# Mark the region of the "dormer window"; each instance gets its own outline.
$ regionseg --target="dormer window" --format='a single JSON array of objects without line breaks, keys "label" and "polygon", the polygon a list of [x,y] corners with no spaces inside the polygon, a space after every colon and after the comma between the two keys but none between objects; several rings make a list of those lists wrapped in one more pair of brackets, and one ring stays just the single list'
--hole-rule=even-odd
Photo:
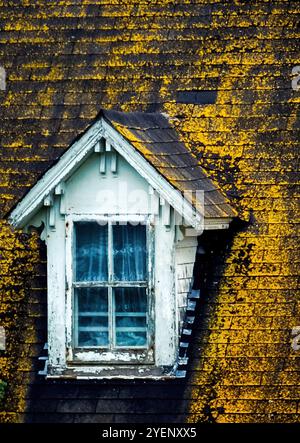
[{"label": "dormer window", "polygon": [[112,216],[95,219],[77,218],[71,222],[73,235],[70,243],[72,258],[69,263],[72,265],[67,274],[72,279],[68,284],[74,307],[72,314],[74,359],[79,360],[93,352],[93,360],[116,362],[128,361],[149,362],[153,361],[153,317],[151,287],[152,274],[151,259],[151,230],[147,219],[126,219]]},{"label": "dormer window", "polygon": [[10,214],[10,221],[15,227],[27,230],[32,226],[43,227],[41,237],[47,244],[48,314],[48,348],[49,360],[45,371],[48,378],[149,378],[162,379],[186,376],[187,353],[199,290],[193,286],[193,273],[198,237],[206,229],[226,229],[235,214],[224,196],[204,173],[197,161],[180,140],[166,117],[161,114],[125,113],[102,111],[97,121],[62,155],[60,159],[36,184]]}]

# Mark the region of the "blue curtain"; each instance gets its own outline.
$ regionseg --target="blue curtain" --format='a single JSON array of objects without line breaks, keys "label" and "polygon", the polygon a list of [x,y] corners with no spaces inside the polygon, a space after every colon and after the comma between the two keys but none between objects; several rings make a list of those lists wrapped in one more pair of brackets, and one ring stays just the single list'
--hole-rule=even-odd
[{"label": "blue curtain", "polygon": [[107,347],[109,342],[108,335],[108,292],[107,288],[76,288],[77,312],[78,346],[99,347]]},{"label": "blue curtain", "polygon": [[116,330],[116,346],[145,346],[147,341],[147,303],[146,288],[133,287],[131,288],[114,288],[115,306],[115,312],[116,320],[115,318]]},{"label": "blue curtain", "polygon": [[[147,340],[147,301],[146,288],[134,286],[137,281],[147,281],[147,256],[146,227],[142,225],[133,226],[129,224],[123,225],[112,225],[113,241],[112,247],[113,267],[113,281],[132,282],[132,287],[120,287],[112,289],[113,318],[109,321],[108,306],[108,287],[93,287],[75,288],[75,294],[77,306],[77,345],[85,347],[109,347],[109,336],[108,332],[109,324],[115,324],[115,334],[114,341],[116,346],[125,347],[146,346]],[[108,282],[108,226],[99,224],[95,222],[78,222],[75,227],[75,262],[76,270],[75,275],[76,282]]]},{"label": "blue curtain", "polygon": [[126,225],[117,225],[113,226],[113,247],[114,269],[114,280],[119,281],[143,281],[147,280],[146,273],[146,259],[147,255],[146,240],[146,230],[144,225],[139,225],[135,226],[128,224]]},{"label": "blue curtain", "polygon": [[107,225],[100,225],[95,222],[81,222],[76,224],[76,281],[108,281],[108,262],[107,258],[108,254],[108,229]]}]

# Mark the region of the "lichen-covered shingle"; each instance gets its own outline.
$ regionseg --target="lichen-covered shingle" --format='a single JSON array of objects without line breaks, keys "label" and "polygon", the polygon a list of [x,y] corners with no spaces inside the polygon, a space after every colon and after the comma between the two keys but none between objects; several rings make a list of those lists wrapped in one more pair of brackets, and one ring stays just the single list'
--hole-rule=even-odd
[{"label": "lichen-covered shingle", "polygon": [[[45,170],[95,118],[100,107],[129,112],[165,112],[170,116],[182,140],[208,175],[229,197],[246,223],[225,239],[213,234],[201,240],[207,252],[204,265],[203,298],[199,311],[187,381],[181,387],[165,384],[155,386],[161,397],[168,400],[173,394],[177,401],[158,415],[152,403],[138,400],[151,398],[153,385],[108,384],[106,389],[96,384],[88,395],[91,402],[95,397],[104,404],[118,390],[124,409],[116,411],[112,402],[90,413],[64,408],[61,401],[74,394],[74,386],[38,381],[36,374],[37,360],[46,339],[46,320],[35,306],[46,302],[45,257],[37,256],[42,247],[35,241],[11,232],[5,221],[0,226],[0,264],[2,272],[0,284],[1,322],[7,330],[7,353],[0,356],[0,379],[7,381],[5,412],[0,413],[1,421],[106,421],[176,421],[191,420],[226,422],[299,422],[299,352],[291,348],[291,329],[300,324],[299,264],[299,92],[291,89],[292,67],[300,65],[299,30],[300,3],[296,0],[247,1],[199,0],[159,0],[155,2],[136,0],[59,0],[0,0],[0,63],[7,71],[7,90],[0,92],[0,173],[1,215],[8,211]],[[204,105],[177,103],[177,92],[194,90],[217,91],[216,103]],[[52,412],[36,412],[37,391],[40,400],[53,396],[57,403],[51,405]],[[77,385],[75,398],[82,399],[87,391]]]},{"label": "lichen-covered shingle", "polygon": [[[117,112],[115,111],[103,110],[102,113],[105,119],[127,139],[131,142],[134,147],[177,189],[193,204],[198,205],[202,203],[197,196],[196,191],[200,190],[204,191],[204,214],[206,218],[231,218],[236,216],[236,213],[230,205],[228,201],[218,188],[207,176],[203,170],[199,165],[196,158],[186,147],[183,142],[179,140],[176,132],[169,122],[167,117],[158,113],[144,113],[140,112],[128,113]],[[191,193],[186,191],[194,191]]]}]

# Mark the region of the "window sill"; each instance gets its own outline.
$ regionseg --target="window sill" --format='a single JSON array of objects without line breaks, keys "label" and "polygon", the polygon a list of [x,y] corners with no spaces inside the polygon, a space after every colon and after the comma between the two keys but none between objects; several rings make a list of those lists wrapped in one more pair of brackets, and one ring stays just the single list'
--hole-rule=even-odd
[{"label": "window sill", "polygon": [[123,366],[121,365],[116,367],[110,366],[79,366],[69,367],[64,369],[60,368],[48,368],[48,373],[46,377],[48,379],[75,379],[79,380],[98,379],[145,379],[158,380],[175,379],[181,377],[177,375],[173,367],[165,366],[161,367],[145,366],[146,365],[140,366],[135,365],[133,366]]},{"label": "window sill", "polygon": [[80,367],[88,365],[105,366],[105,365],[114,366],[115,364],[120,365],[126,366],[135,365],[153,365],[154,361],[154,354],[153,349],[138,349],[134,350],[130,349],[120,349],[114,352],[105,350],[99,351],[92,349],[81,349],[79,348],[74,350],[73,355],[73,359],[68,361],[68,367]]}]

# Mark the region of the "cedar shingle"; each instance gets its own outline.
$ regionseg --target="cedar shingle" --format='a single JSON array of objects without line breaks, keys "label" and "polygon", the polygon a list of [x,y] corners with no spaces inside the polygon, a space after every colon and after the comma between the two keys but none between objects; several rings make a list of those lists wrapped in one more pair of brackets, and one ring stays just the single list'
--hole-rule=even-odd
[{"label": "cedar shingle", "polygon": [[[227,217],[231,217],[235,216],[235,212],[230,206],[227,199],[207,176],[203,169],[197,163],[196,158],[179,139],[178,135],[165,115],[157,113],[143,113],[139,112],[131,113],[124,113],[106,110],[102,110],[104,117],[118,130],[122,133],[122,129],[126,129],[126,137],[133,145],[172,185],[183,193],[186,191],[210,191],[209,197],[204,199],[205,213],[205,217],[210,218]],[[197,200],[196,193],[192,196],[187,195],[187,198],[191,198],[194,205]]]}]

